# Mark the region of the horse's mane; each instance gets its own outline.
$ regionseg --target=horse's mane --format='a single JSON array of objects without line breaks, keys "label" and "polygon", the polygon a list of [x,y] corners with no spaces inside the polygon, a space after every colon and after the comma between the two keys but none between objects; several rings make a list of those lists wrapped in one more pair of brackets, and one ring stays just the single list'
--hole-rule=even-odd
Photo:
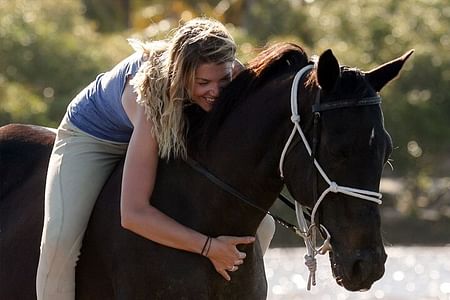
[{"label": "horse's mane", "polygon": [[[210,140],[214,138],[215,134],[219,129],[231,111],[233,111],[240,103],[244,102],[251,93],[271,80],[275,79],[282,74],[292,74],[308,63],[308,58],[305,52],[300,46],[290,43],[282,43],[275,44],[262,51],[259,55],[249,62],[247,68],[242,71],[222,92],[218,100],[211,111],[205,117],[194,108],[189,108],[191,114],[196,115],[192,119],[197,119],[200,114],[202,121],[194,120],[191,121],[191,131],[197,132],[199,128],[202,135],[201,142],[196,138],[196,143],[208,144]],[[190,145],[195,147],[198,145]]]},{"label": "horse's mane", "polygon": [[297,71],[308,62],[307,56],[303,49],[299,46],[291,43],[277,43],[266,49],[248,63],[248,67],[239,74],[228,87],[224,89],[210,114],[208,127],[210,127],[215,123],[220,126],[224,118],[241,102],[246,100],[248,95],[258,88],[282,74],[292,73]]}]

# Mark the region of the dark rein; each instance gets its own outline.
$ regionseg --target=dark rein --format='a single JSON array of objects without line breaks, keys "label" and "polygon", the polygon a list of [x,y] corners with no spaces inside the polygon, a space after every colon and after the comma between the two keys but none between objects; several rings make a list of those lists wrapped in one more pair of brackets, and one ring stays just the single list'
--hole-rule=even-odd
[{"label": "dark rein", "polygon": [[[223,190],[227,192],[240,200],[248,205],[265,214],[267,214],[274,218],[275,221],[284,227],[296,233],[300,230],[294,225],[286,221],[282,218],[271,213],[271,212],[264,209],[255,204],[250,198],[246,196],[230,185],[218,177],[208,170],[198,162],[193,159],[189,157],[186,159],[186,163],[192,168],[204,176],[210,181],[215,184]],[[295,207],[293,203],[286,197],[280,193],[279,198],[293,210],[295,211]]]}]

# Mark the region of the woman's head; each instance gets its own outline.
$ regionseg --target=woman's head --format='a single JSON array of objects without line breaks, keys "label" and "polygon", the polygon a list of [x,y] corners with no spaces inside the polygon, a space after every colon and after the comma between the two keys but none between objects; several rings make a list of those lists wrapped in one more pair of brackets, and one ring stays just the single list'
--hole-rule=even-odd
[{"label": "woman's head", "polygon": [[[228,73],[228,83],[231,79],[232,66],[235,60],[236,46],[233,39],[225,27],[221,23],[211,19],[201,18],[196,18],[186,23],[177,29],[171,41],[171,45],[168,50],[169,54],[169,62],[168,60],[170,83],[170,98],[173,100],[192,100],[198,104],[199,89],[198,75],[201,75],[201,79],[208,79],[208,81],[220,81],[220,86],[224,85],[223,76],[216,78],[215,74],[209,74],[209,69],[214,73]],[[206,80],[202,80],[200,84],[204,84]],[[217,98],[213,93],[212,98]],[[203,105],[199,105],[204,109]]]},{"label": "woman's head", "polygon": [[219,63],[221,64],[211,63],[204,63],[199,65],[196,69],[194,74],[193,83],[189,85],[190,87],[190,97],[191,101],[201,107],[205,111],[210,111],[214,103],[218,98],[221,90],[232,80],[233,62]]},{"label": "woman's head", "polygon": [[[217,97],[220,89],[231,80],[231,73],[235,58],[236,46],[233,39],[225,27],[220,22],[207,18],[196,18],[185,23],[175,30],[171,39],[164,46],[164,51],[156,47],[156,43],[151,43],[144,47],[149,59],[135,78],[133,82],[138,94],[138,102],[143,103],[145,107],[147,115],[154,123],[154,132],[159,144],[159,153],[161,157],[166,158],[173,156],[186,156],[185,136],[187,127],[183,112],[186,101],[191,101],[197,104],[204,110],[208,111]],[[152,50],[152,44],[157,48]]]}]

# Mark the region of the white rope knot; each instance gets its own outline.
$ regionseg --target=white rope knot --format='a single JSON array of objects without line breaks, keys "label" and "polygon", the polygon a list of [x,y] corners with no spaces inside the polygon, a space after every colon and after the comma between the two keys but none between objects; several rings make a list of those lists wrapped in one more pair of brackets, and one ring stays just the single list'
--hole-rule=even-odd
[{"label": "white rope knot", "polygon": [[314,256],[310,255],[305,255],[305,264],[308,268],[311,273],[315,272],[317,267],[317,261]]},{"label": "white rope knot", "polygon": [[298,123],[300,120],[300,115],[292,115],[291,117],[291,121],[294,123]]},{"label": "white rope knot", "polygon": [[309,290],[311,289],[311,285],[315,286],[316,284],[315,274],[317,267],[317,261],[314,256],[315,255],[305,255],[305,264],[308,268],[310,273],[309,272],[309,276],[307,286],[307,290]]},{"label": "white rope knot", "polygon": [[336,182],[332,181],[331,183],[330,181],[330,191],[334,193],[338,193],[339,192],[338,187],[339,187]]}]

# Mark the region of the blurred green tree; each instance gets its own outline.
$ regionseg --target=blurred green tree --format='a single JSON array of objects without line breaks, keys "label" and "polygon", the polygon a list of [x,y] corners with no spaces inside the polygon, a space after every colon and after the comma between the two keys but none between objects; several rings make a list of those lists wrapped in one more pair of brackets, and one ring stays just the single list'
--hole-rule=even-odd
[{"label": "blurred green tree", "polygon": [[[399,0],[350,0],[328,1],[302,0],[176,0],[172,1],[154,0],[61,0],[56,3],[49,0],[35,0],[31,6],[26,0],[0,1],[0,104],[0,124],[15,121],[55,124],[63,113],[68,101],[99,72],[106,69],[131,51],[123,40],[130,35],[144,39],[161,39],[183,19],[204,15],[216,18],[227,24],[240,47],[239,54],[244,62],[256,54],[260,47],[278,40],[286,40],[300,43],[311,54],[318,54],[331,47],[343,64],[358,66],[366,70],[400,55],[414,47],[417,51],[407,64],[400,80],[390,85],[383,91],[386,125],[393,137],[395,148],[393,155],[395,174],[425,174],[447,176],[450,169],[450,127],[447,122],[450,111],[450,97],[445,89],[450,81],[450,36],[448,32],[450,25],[450,6],[447,0],[418,0],[413,3]],[[20,107],[28,108],[25,113]]]},{"label": "blurred green tree", "polygon": [[123,55],[125,49],[123,40],[119,43],[117,38],[103,37],[96,32],[83,16],[84,8],[79,2],[70,0],[63,0],[56,2],[49,0],[33,1],[33,5],[24,0],[1,1],[0,4],[0,69],[0,124],[11,122],[26,122],[54,126],[58,123],[65,111],[65,107],[71,99],[81,88],[94,79],[97,74]]},{"label": "blurred green tree", "polygon": [[96,22],[97,28],[100,32],[114,32],[126,30],[131,26],[130,20],[131,12],[131,0],[82,0],[83,3],[86,9],[86,17]]}]

